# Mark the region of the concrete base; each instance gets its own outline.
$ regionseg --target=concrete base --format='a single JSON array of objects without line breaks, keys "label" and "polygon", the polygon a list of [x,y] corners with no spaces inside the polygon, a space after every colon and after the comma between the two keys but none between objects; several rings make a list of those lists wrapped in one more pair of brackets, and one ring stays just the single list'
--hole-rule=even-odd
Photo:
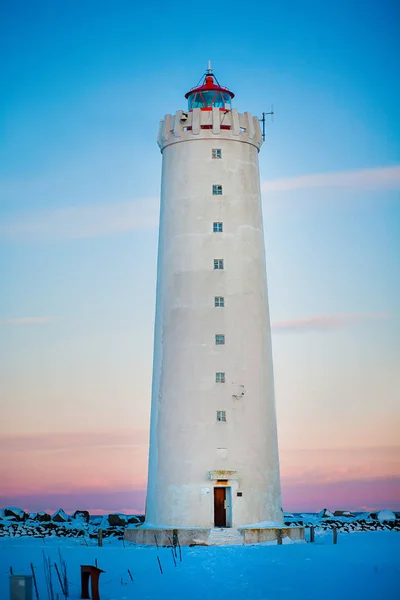
[{"label": "concrete base", "polygon": [[274,527],[246,528],[238,528],[239,532],[244,536],[244,544],[253,544],[271,541],[276,541],[280,538],[284,539],[286,537],[293,541],[305,541],[305,529],[301,526],[284,526],[281,528]]},{"label": "concrete base", "polygon": [[[182,546],[197,545],[202,545],[207,546],[216,544],[214,541],[216,529],[208,528],[147,528],[145,522],[143,525],[125,529],[124,536],[124,540],[141,545],[148,545],[169,546],[178,543]],[[278,539],[287,537],[294,541],[305,541],[305,532],[304,527],[298,526],[286,526],[284,525],[280,528],[276,527],[252,528],[222,528],[217,531],[224,532],[235,532],[242,536],[241,544],[253,544],[271,541],[278,541]],[[220,545],[224,545],[222,539]]]}]

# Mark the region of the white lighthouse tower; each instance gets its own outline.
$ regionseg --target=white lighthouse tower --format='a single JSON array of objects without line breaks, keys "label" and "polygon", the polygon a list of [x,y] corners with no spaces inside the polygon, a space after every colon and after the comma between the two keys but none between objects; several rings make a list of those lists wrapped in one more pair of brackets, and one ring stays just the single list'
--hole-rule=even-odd
[{"label": "white lighthouse tower", "polygon": [[231,105],[235,94],[218,83],[209,66],[201,84],[187,92],[188,108],[166,116],[160,125],[158,140],[162,156],[161,207],[159,241],[149,466],[145,523],[162,528],[194,528],[237,527],[262,521],[283,522],[281,499],[270,329],[258,158],[258,153],[263,142],[258,119],[247,112],[241,114]]}]

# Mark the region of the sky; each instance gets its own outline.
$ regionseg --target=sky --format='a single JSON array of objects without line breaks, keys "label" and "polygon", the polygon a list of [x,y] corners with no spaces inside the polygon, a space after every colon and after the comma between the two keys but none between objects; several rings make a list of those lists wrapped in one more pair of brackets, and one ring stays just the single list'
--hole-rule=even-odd
[{"label": "sky", "polygon": [[219,81],[234,91],[236,109],[258,115],[274,106],[274,120],[267,123],[267,139],[259,155],[260,163],[284,511],[315,511],[323,508],[359,510],[400,507],[400,133],[399,100],[400,10],[397,1],[254,2],[210,6],[172,1],[147,4],[128,1],[16,2],[1,4],[0,49],[3,70],[0,115],[0,506],[17,505],[29,510],[88,509],[94,512],[143,512],[146,490],[161,156],[156,141],[159,121],[164,115],[186,107],[184,93],[198,82],[210,59]]}]

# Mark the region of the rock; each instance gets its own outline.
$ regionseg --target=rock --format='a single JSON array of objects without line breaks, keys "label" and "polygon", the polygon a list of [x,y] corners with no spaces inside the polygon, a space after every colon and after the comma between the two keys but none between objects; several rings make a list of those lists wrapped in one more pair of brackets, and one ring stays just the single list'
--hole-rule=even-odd
[{"label": "rock", "polygon": [[111,527],[112,526],[123,526],[127,524],[127,518],[125,515],[117,514],[112,514],[108,515],[108,521]]},{"label": "rock", "polygon": [[330,518],[334,516],[329,510],[325,508],[321,511],[320,512],[318,515],[319,518]]},{"label": "rock", "polygon": [[41,511],[39,512],[38,512],[36,516],[36,520],[40,522],[47,522],[51,521],[51,516],[45,512]]},{"label": "rock", "polygon": [[140,519],[138,517],[134,516],[131,516],[127,518],[127,522],[131,524],[136,523],[140,523]]},{"label": "rock", "polygon": [[355,517],[355,515],[349,511],[345,511],[337,510],[333,513],[333,516],[338,517]]},{"label": "rock", "polygon": [[394,521],[396,520],[396,516],[394,512],[390,510],[385,509],[378,512],[377,517],[377,518],[380,522],[387,521]]},{"label": "rock", "polygon": [[88,511],[84,510],[76,510],[73,515],[73,518],[76,519],[89,523],[90,515]]},{"label": "rock", "polygon": [[52,519],[55,522],[60,523],[64,523],[69,521],[69,517],[68,516],[63,510],[64,509],[60,509],[53,514]]},{"label": "rock", "polygon": [[23,521],[25,520],[27,516],[25,512],[21,508],[11,507],[6,507],[4,511],[6,517],[14,517],[18,521]]}]

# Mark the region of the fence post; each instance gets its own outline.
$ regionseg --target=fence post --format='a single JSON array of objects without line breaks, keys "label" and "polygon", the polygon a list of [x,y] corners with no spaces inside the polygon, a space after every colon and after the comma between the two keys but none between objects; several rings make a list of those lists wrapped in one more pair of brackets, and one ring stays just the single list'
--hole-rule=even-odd
[{"label": "fence post", "polygon": [[103,531],[104,530],[100,529],[98,531],[98,546],[101,547],[102,547],[103,543]]},{"label": "fence post", "polygon": [[315,530],[314,526],[311,526],[310,529],[310,541],[311,543],[315,542]]},{"label": "fence post", "polygon": [[337,544],[337,527],[333,527],[333,544]]},{"label": "fence post", "polygon": [[282,531],[280,528],[277,533],[277,543],[278,545],[282,545]]}]

